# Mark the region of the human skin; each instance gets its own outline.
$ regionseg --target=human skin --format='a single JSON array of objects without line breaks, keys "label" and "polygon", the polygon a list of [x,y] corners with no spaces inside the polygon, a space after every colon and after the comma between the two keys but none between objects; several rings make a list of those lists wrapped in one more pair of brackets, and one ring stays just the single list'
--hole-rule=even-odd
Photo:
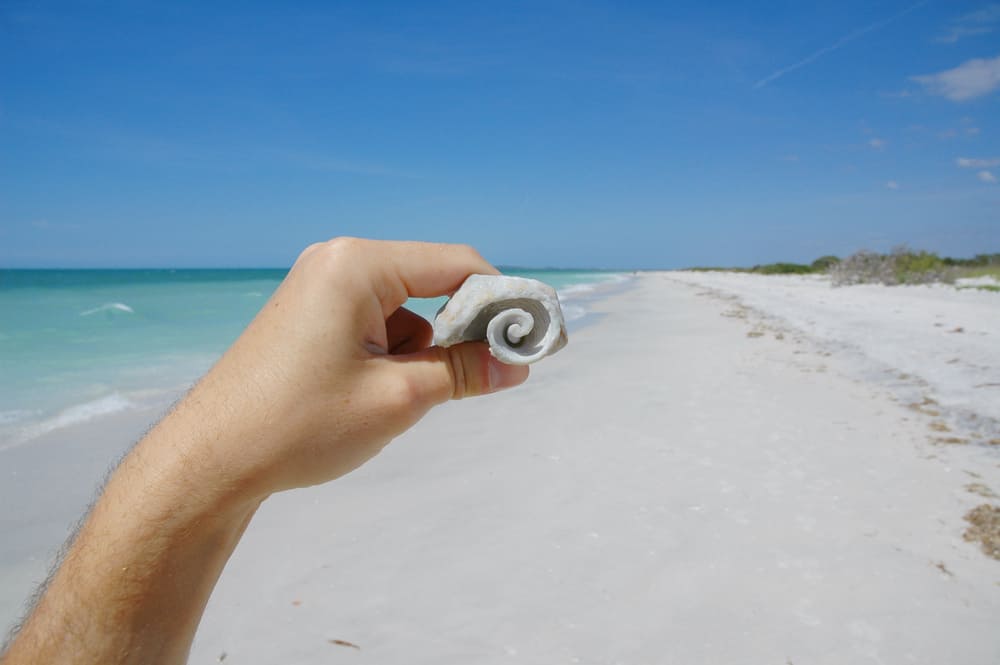
[{"label": "human skin", "polygon": [[503,365],[491,357],[485,343],[468,343],[445,349],[430,346],[431,328],[425,320],[401,307],[407,298],[451,294],[471,274],[494,274],[498,272],[471,248],[455,245],[338,239],[308,247],[253,322],[191,392],[125,457],[108,482],[41,597],[2,659],[3,665],[46,663],[184,663],[211,590],[257,508],[274,492],[326,482],[358,468],[438,403],[512,387],[527,379],[527,368]]}]

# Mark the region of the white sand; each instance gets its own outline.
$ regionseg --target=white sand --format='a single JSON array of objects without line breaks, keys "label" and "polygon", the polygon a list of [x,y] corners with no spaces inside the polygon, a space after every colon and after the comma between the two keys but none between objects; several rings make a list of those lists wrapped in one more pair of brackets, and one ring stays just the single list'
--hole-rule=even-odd
[{"label": "white sand", "polygon": [[[574,335],[567,350],[535,367],[529,385],[503,395],[445,405],[356,474],[322,487],[278,495],[264,505],[224,574],[194,645],[191,663],[313,663],[855,663],[997,663],[1000,656],[1000,564],[961,539],[965,511],[988,500],[965,489],[973,481],[1000,492],[1000,451],[994,445],[935,445],[934,417],[905,407],[883,383],[859,379],[856,352],[835,351],[772,319],[760,321],[717,293],[679,283],[675,274],[640,276],[634,288],[603,303],[606,318]],[[32,528],[20,512],[27,499],[10,492],[0,497],[5,551]],[[23,570],[3,578],[0,622],[12,619],[10,597],[24,594]],[[959,304],[949,325],[977,329]],[[14,472],[5,453],[0,454],[4,475]],[[953,337],[971,344],[974,336],[956,332]],[[10,556],[0,553],[0,565],[11,568]],[[879,295],[890,304],[899,291]],[[361,650],[330,643],[348,640]]]},{"label": "white sand", "polygon": [[948,426],[965,429],[974,439],[1000,438],[1000,293],[977,290],[961,290],[945,285],[888,287],[871,284],[833,289],[826,277],[766,276],[750,274],[672,272],[671,278],[690,284],[711,288],[721,294],[739,297],[739,302],[809,335],[827,350],[841,352],[842,360],[855,362],[855,375],[891,385],[896,396],[913,401],[934,400]]}]

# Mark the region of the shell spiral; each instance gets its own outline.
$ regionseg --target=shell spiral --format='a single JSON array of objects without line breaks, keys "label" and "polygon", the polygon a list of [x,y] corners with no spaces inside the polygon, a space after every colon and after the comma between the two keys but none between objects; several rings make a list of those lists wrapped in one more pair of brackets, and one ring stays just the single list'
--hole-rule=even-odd
[{"label": "shell spiral", "polygon": [[434,343],[440,346],[449,346],[465,341],[483,340],[489,343],[491,353],[502,362],[509,364],[524,365],[532,363],[561,349],[567,342],[565,324],[557,294],[552,287],[536,280],[505,276],[472,275],[437,313],[434,323]]}]

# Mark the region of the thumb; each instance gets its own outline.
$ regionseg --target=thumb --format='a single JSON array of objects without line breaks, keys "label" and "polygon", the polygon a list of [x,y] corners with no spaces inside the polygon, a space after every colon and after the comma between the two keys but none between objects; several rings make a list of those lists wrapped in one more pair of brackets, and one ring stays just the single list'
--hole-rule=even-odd
[{"label": "thumb", "polygon": [[449,400],[491,393],[519,385],[527,379],[529,371],[527,366],[508,365],[500,362],[490,354],[488,344],[481,342],[469,342],[445,348],[433,346],[411,354],[397,356],[413,391],[419,398],[425,399],[433,405]]}]

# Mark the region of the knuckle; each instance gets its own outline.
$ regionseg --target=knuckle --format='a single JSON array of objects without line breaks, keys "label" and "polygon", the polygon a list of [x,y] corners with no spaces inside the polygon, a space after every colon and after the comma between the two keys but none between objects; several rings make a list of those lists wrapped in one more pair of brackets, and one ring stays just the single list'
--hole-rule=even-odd
[{"label": "knuckle", "polygon": [[303,249],[300,253],[297,262],[307,261],[311,257],[321,250],[323,243],[312,243]]},{"label": "knuckle", "polygon": [[408,376],[402,375],[395,377],[388,385],[383,387],[383,398],[390,413],[406,422],[411,422],[417,419],[426,409],[425,404],[426,400],[425,396],[416,382]]},{"label": "knuckle", "polygon": [[332,238],[324,243],[328,251],[337,253],[340,252],[353,252],[358,251],[364,246],[365,241],[358,238],[346,236]]},{"label": "knuckle", "polygon": [[317,271],[321,274],[337,274],[356,261],[363,250],[363,241],[355,238],[338,238],[314,244],[306,248],[302,255],[304,262],[313,270]]},{"label": "knuckle", "polygon": [[485,260],[476,248],[468,244],[458,244],[458,250],[474,261],[484,262]]}]

